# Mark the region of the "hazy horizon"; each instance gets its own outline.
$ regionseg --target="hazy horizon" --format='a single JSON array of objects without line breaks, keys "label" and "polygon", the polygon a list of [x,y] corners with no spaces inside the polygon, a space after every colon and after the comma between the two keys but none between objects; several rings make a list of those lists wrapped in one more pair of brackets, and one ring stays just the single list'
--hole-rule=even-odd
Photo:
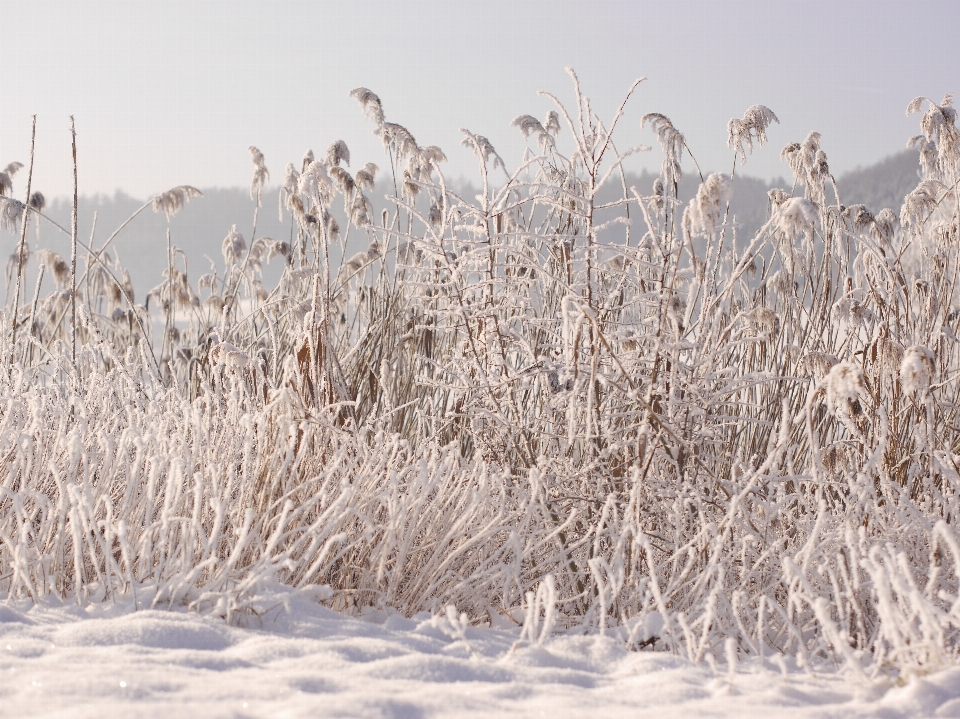
[{"label": "hazy horizon", "polygon": [[30,115],[38,114],[35,188],[52,197],[73,193],[67,115],[77,118],[80,193],[147,197],[180,183],[208,187],[243,187],[250,175],[249,144],[263,150],[275,185],[287,162],[298,163],[307,147],[320,154],[336,138],[347,141],[355,168],[368,161],[384,164],[383,150],[348,91],[362,85],[381,95],[388,120],[406,125],[421,144],[438,144],[447,153],[446,176],[469,180],[477,175],[471,151],[459,146],[461,126],[488,137],[510,167],[519,164],[525,143],[510,121],[524,112],[541,117],[554,106],[536,91],[545,89],[567,103],[573,95],[564,66],[576,68],[584,91],[601,117],[610,119],[635,78],[647,76],[631,100],[618,129],[618,148],[646,143],[655,149],[629,161],[631,171],[655,170],[661,159],[654,134],[639,123],[644,112],[664,112],[684,134],[702,167],[729,172],[733,154],[726,146],[726,122],[756,103],[770,106],[782,123],[770,128],[770,145],[756,149],[740,172],[767,180],[790,172],[779,160],[779,148],[817,129],[836,176],[896,154],[917,130],[917,116],[905,117],[905,105],[918,94],[938,99],[960,86],[950,61],[951,37],[960,9],[948,2],[675,2],[428,2],[351,4],[287,2],[37,2],[26,5],[0,0],[0,12],[18,18],[18,29],[6,39],[7,70],[0,79],[0,164],[29,161]]}]

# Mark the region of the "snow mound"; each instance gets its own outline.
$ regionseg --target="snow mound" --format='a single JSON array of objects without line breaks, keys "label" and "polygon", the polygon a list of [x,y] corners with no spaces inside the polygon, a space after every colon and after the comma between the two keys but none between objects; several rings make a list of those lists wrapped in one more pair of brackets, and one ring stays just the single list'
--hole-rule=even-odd
[{"label": "snow mound", "polygon": [[412,619],[377,611],[363,618],[341,616],[301,596],[292,596],[238,628],[217,619],[174,611],[133,611],[133,606],[102,604],[81,609],[67,605],[18,606],[0,608],[0,717],[234,717],[542,717],[635,717],[654,713],[659,717],[868,717],[960,717],[960,670],[953,669],[906,681],[885,680],[865,683],[832,671],[809,676],[788,664],[742,664],[734,676],[663,652],[629,652],[609,636],[555,635],[538,647],[519,640],[521,631],[470,626],[457,631],[445,616],[418,615]]},{"label": "snow mound", "polygon": [[154,610],[139,612],[130,615],[112,619],[93,619],[64,626],[56,632],[53,640],[55,644],[67,646],[113,646],[122,645],[145,648],[219,651],[225,649],[233,643],[226,626],[187,615]]}]

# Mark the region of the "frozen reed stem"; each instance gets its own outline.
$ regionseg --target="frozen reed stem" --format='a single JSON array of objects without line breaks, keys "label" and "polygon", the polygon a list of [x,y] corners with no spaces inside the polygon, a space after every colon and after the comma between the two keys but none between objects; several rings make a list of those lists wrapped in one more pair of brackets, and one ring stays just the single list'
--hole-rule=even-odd
[{"label": "frozen reed stem", "polygon": [[71,331],[72,353],[72,363],[76,367],[77,339],[76,312],[76,295],[77,291],[76,270],[78,234],[79,230],[78,223],[78,177],[76,135],[74,117],[70,115],[71,146],[72,152],[74,189],[71,219],[71,259],[70,263],[71,281],[70,301],[71,305]]},{"label": "frozen reed stem", "polygon": [[[23,212],[20,240],[15,258],[17,270],[16,281],[11,318],[11,353],[10,362],[13,363],[17,339],[17,329],[22,276],[27,254],[26,235],[29,222],[29,212]],[[36,124],[36,115],[32,115],[32,120],[30,157],[26,195],[24,207],[30,206],[35,152]]]}]

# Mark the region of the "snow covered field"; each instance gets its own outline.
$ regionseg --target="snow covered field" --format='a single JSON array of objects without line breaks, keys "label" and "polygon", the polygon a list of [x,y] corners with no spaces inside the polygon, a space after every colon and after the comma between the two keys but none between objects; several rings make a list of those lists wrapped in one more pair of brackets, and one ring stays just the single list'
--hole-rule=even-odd
[{"label": "snow covered field", "polygon": [[359,619],[336,614],[300,595],[278,595],[276,607],[241,628],[226,625],[222,620],[174,611],[132,611],[132,605],[92,605],[84,611],[75,605],[0,607],[0,716],[5,717],[348,717],[506,716],[529,717],[759,717],[960,716],[960,669],[949,670],[897,686],[895,682],[862,683],[830,672],[812,676],[787,667],[746,665],[733,677],[661,652],[627,652],[613,639],[594,636],[555,636],[541,648],[516,643],[520,630],[467,627],[463,641],[445,616],[406,618],[381,614]]}]

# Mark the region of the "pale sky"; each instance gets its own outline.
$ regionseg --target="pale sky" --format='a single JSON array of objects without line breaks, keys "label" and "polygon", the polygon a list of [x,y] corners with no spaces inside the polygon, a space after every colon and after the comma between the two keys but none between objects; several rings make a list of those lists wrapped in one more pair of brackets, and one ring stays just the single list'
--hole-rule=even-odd
[{"label": "pale sky", "polygon": [[[818,129],[835,175],[900,151],[918,126],[918,116],[905,117],[905,106],[917,94],[940,100],[947,91],[960,91],[957,32],[960,22],[960,2],[862,0],[737,2],[718,0],[636,2],[500,0],[305,2],[44,1],[0,0],[0,167],[13,160],[28,163],[30,115],[39,115],[34,187],[51,196],[72,193],[67,115],[77,118],[81,194],[124,192],[143,198],[182,183],[200,187],[248,185],[251,169],[247,147],[255,144],[264,152],[273,185],[282,180],[285,163],[298,163],[308,146],[320,155],[334,139],[347,141],[355,168],[370,160],[384,167],[384,152],[348,91],[362,84],[381,96],[388,120],[405,125],[422,145],[437,144],[448,154],[447,176],[477,177],[472,153],[459,145],[461,126],[488,137],[511,168],[520,163],[524,140],[509,121],[522,112],[542,118],[553,106],[536,91],[549,90],[568,102],[573,94],[563,67],[574,66],[595,109],[608,119],[635,78],[648,77],[628,105],[617,146],[653,145],[655,150],[627,165],[629,169],[658,168],[661,157],[652,131],[639,128],[643,113],[664,112],[683,133],[704,169],[729,171],[733,154],[726,146],[726,122],[755,103],[769,106],[782,122],[770,129],[770,144],[755,152],[741,172],[768,178],[790,173],[777,157],[783,145]],[[26,171],[16,178],[16,194],[24,192]]]}]

